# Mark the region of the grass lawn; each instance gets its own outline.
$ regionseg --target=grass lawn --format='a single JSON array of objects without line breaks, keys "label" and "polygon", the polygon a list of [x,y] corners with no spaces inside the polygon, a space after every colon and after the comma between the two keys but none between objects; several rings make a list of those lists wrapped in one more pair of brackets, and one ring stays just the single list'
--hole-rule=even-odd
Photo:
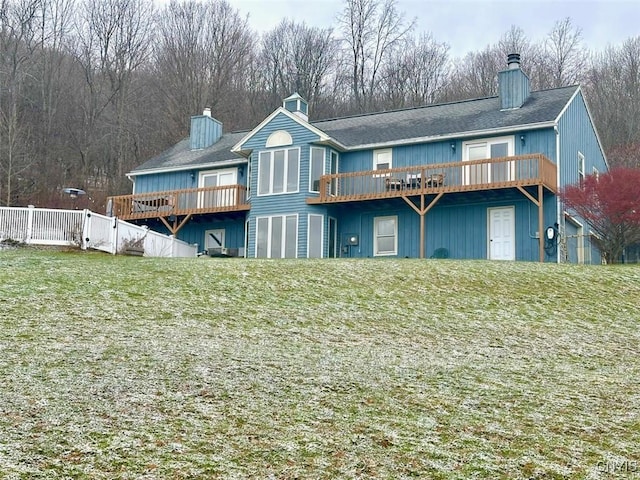
[{"label": "grass lawn", "polygon": [[376,478],[493,479],[640,478],[640,266],[579,266],[440,260],[324,260],[270,261],[231,259],[159,259],[25,249],[0,250],[0,479],[181,479],[194,478],[309,479]]}]

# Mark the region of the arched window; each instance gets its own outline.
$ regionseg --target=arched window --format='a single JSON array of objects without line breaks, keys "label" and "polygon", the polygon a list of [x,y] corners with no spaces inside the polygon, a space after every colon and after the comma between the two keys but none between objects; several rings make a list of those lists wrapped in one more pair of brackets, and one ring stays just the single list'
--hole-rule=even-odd
[{"label": "arched window", "polygon": [[283,130],[279,130],[272,133],[268,138],[266,142],[266,147],[274,147],[291,145],[293,144],[293,140],[291,136],[287,131]]}]

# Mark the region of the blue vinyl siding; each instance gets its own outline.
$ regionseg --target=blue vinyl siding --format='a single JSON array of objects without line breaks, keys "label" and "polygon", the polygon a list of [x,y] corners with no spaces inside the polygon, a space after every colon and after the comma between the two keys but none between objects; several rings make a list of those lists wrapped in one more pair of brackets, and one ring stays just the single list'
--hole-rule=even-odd
[{"label": "blue vinyl siding", "polygon": [[[392,147],[393,168],[397,168],[424,165],[430,165],[461,161],[463,157],[462,146],[462,140],[449,140],[445,141]],[[506,135],[502,133],[494,136],[497,137],[514,136],[514,155],[521,155],[533,153],[542,153],[555,163],[556,152],[555,131],[551,128],[545,129],[519,131]],[[340,173],[367,171],[373,170],[373,150],[363,150],[352,152],[341,153],[339,168]],[[464,141],[491,139],[493,136],[465,137]],[[520,138],[524,136],[524,141]]]},{"label": "blue vinyl siding", "polygon": [[[325,215],[326,223],[326,208],[318,206],[311,206],[306,203],[306,199],[318,195],[309,192],[309,176],[310,148],[313,143],[319,140],[319,136],[311,131],[303,125],[281,112],[242,145],[242,149],[253,149],[250,159],[252,173],[251,184],[252,195],[251,200],[251,210],[249,216],[249,241],[247,257],[255,257],[256,218],[268,216],[298,214],[298,232],[297,253],[299,258],[307,257],[308,213]],[[297,193],[286,193],[271,195],[256,195],[259,175],[258,161],[260,152],[278,150],[285,148],[299,148],[299,185]],[[286,146],[269,148],[264,147],[270,134],[279,130],[286,130],[291,136],[294,144]],[[323,243],[323,251],[327,250],[326,239]],[[328,160],[325,165],[326,170],[328,166]],[[327,226],[324,228],[326,237]]]},{"label": "blue vinyl siding", "polygon": [[[575,184],[579,181],[578,168],[578,152],[584,155],[585,163],[584,175],[588,175],[592,173],[594,167],[601,173],[607,172],[608,168],[603,152],[599,143],[595,129],[589,117],[588,111],[581,91],[579,91],[561,117],[558,123],[558,130],[560,137],[560,188],[571,184]],[[584,258],[585,262],[592,262],[599,263],[599,253],[595,247],[591,249],[589,239],[585,239],[585,251]],[[572,235],[574,227],[566,221],[562,212],[558,211],[558,221],[563,228],[565,235]],[[576,242],[567,242],[567,255],[569,261],[577,260]],[[583,218],[575,217],[584,225],[584,233],[588,232],[588,224]]]},{"label": "blue vinyl siding", "polygon": [[[217,170],[214,168],[205,168],[201,169],[194,169],[155,174],[141,175],[135,177],[135,186],[134,193],[138,194],[151,192],[197,188],[199,179],[199,172],[204,171],[209,172]],[[218,170],[238,169],[237,176],[237,181],[239,185],[246,185],[247,168],[246,165],[233,165],[229,166],[221,166]]]},{"label": "blue vinyl siding", "polygon": [[591,174],[594,166],[599,172],[603,173],[607,171],[607,167],[604,156],[599,144],[595,130],[589,118],[585,102],[580,91],[574,98],[558,122],[558,126],[560,138],[560,176],[561,186],[578,182],[578,151],[585,155],[585,175]]},{"label": "blue vinyl siding", "polygon": [[[538,240],[535,235],[538,230],[538,211],[536,206],[520,194],[513,194],[501,201],[482,201],[474,200],[470,197],[458,196],[455,201],[440,201],[425,216],[426,233],[425,256],[430,257],[437,248],[447,248],[450,258],[465,259],[488,259],[488,208],[515,206],[515,226],[516,260],[537,261],[539,257]],[[341,256],[362,257],[373,257],[373,223],[376,216],[398,216],[398,257],[419,258],[420,218],[405,202],[399,199],[387,203],[385,208],[370,207],[355,205],[346,209],[337,209],[329,214],[338,218],[338,230],[341,247],[346,245],[346,237],[353,234],[359,235],[360,239],[359,245],[347,248],[347,252],[343,252]],[[544,226],[554,225],[555,220],[555,203],[552,195],[545,195]],[[555,262],[554,256],[545,260]]]},{"label": "blue vinyl siding", "polygon": [[175,190],[193,188],[197,187],[198,178],[197,171],[193,170],[187,171],[178,171],[174,172],[144,175],[135,176],[135,184],[134,193],[137,194],[161,191]]},{"label": "blue vinyl siding", "polygon": [[525,73],[519,68],[502,71],[498,73],[499,81],[499,93],[502,109],[509,109],[518,108],[523,105],[530,93],[530,84],[529,79]]},{"label": "blue vinyl siding", "polygon": [[[374,222],[376,217],[396,216],[398,231],[398,257],[420,257],[420,216],[399,197],[341,204],[309,205],[306,200],[319,194],[309,192],[309,174],[311,147],[324,149],[324,174],[330,173],[330,147],[318,144],[320,138],[306,122],[279,110],[273,117],[239,147],[244,152],[252,151],[242,172],[238,172],[238,183],[245,186],[249,164],[251,172],[251,210],[245,213],[201,215],[193,218],[178,233],[179,238],[204,248],[206,230],[224,228],[227,248],[241,248],[245,241],[245,226],[248,222],[247,257],[255,257],[256,218],[263,217],[297,215],[297,257],[307,257],[309,214],[323,215],[322,256],[328,256],[329,240],[329,216],[337,220],[339,256],[374,257]],[[439,248],[448,249],[450,259],[483,259],[488,257],[488,208],[513,207],[515,216],[515,244],[516,260],[537,261],[539,256],[538,208],[514,187],[484,192],[448,193],[425,215],[425,256],[429,257]],[[560,185],[577,182],[577,151],[585,155],[585,174],[590,174],[594,167],[604,173],[607,168],[582,96],[579,90],[559,121],[557,134],[553,128],[544,128],[470,137],[391,147],[393,168],[460,162],[463,158],[463,142],[498,137],[513,137],[514,155],[541,153],[554,162],[559,161]],[[298,192],[258,196],[259,156],[261,152],[293,148],[299,151]],[[199,172],[215,170],[210,167],[139,176],[135,177],[135,193],[198,188]],[[373,148],[339,153],[338,172],[344,173],[373,170]],[[222,131],[222,124],[208,117],[197,116],[192,118],[192,144],[198,147],[216,139]],[[543,229],[564,218],[555,195],[545,191]],[[517,103],[519,95],[529,88],[519,73],[506,72],[505,78],[515,96],[507,101]],[[266,148],[267,138],[276,131],[287,131],[293,144]],[[346,248],[346,235],[359,235],[359,245]],[[577,259],[577,251],[567,251],[570,260]],[[545,261],[557,261],[557,254],[553,253]],[[221,165],[220,170],[239,167]],[[537,198],[537,189],[531,188],[532,195]],[[158,229],[165,229],[157,220]]]},{"label": "blue vinyl siding", "polygon": [[193,150],[203,149],[209,147],[219,140],[222,135],[222,123],[211,117],[204,115],[191,117],[190,140],[190,148]]},{"label": "blue vinyl siding", "polygon": [[197,243],[200,251],[204,251],[205,240],[204,236],[206,230],[221,229],[225,229],[225,248],[240,248],[244,247],[245,237],[244,239],[245,217],[242,216],[236,220],[228,220],[216,221],[212,219],[208,220],[203,219],[196,222],[188,222],[178,233],[178,238],[192,244]]}]

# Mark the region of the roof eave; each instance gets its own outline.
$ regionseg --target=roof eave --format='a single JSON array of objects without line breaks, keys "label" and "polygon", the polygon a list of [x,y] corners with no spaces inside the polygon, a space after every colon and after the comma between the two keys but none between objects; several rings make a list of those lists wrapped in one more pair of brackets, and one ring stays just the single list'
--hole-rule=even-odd
[{"label": "roof eave", "polygon": [[126,174],[127,177],[131,179],[131,177],[154,174],[169,173],[181,171],[196,170],[218,167],[238,165],[247,163],[245,158],[240,159],[236,158],[232,159],[224,160],[221,161],[172,167],[162,167],[158,168],[132,171]]},{"label": "roof eave", "polygon": [[483,136],[500,135],[516,131],[531,130],[535,130],[545,128],[551,128],[557,125],[555,121],[547,121],[530,124],[517,125],[506,127],[453,133],[441,135],[419,137],[383,142],[355,145],[344,147],[346,151],[350,151],[377,148],[388,148],[390,147],[449,140],[456,139]]}]

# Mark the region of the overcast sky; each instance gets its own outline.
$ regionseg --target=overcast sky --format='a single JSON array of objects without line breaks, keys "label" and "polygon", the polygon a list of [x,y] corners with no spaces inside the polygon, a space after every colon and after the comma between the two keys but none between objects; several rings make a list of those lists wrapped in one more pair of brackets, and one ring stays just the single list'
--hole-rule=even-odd
[{"label": "overcast sky", "polygon": [[[431,32],[437,41],[450,44],[452,56],[461,56],[470,51],[476,51],[496,42],[513,25],[521,27],[532,42],[540,40],[550,31],[556,21],[570,16],[574,24],[582,29],[585,46],[591,49],[601,50],[609,44],[619,44],[628,38],[640,35],[640,0],[502,0],[498,1],[476,0],[397,0],[398,9],[406,13],[408,19],[417,18],[417,32]],[[344,7],[344,0],[228,0],[231,4],[243,14],[249,14],[250,26],[261,32],[271,29],[286,17],[300,23],[305,22],[309,25],[323,27],[335,26],[335,18]]]}]

